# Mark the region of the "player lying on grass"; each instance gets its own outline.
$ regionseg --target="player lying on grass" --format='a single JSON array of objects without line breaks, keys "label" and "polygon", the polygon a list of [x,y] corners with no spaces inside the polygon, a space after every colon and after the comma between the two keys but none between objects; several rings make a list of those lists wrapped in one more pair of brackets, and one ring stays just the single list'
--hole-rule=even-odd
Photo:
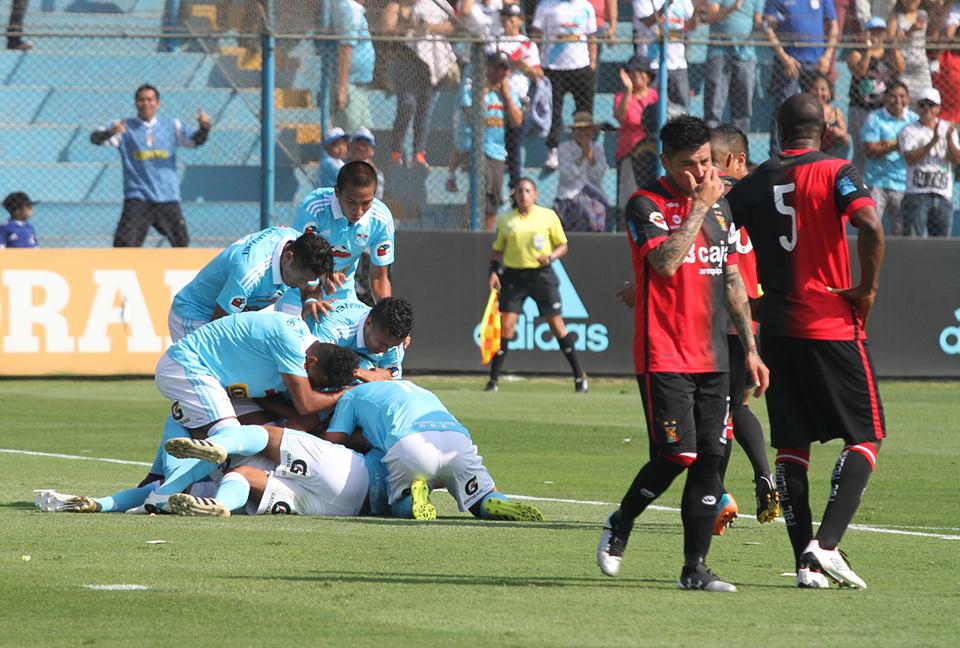
[{"label": "player lying on grass", "polygon": [[[221,479],[218,473],[191,486],[189,493],[171,495],[165,508],[167,512],[189,516],[228,516],[234,511],[245,509],[248,514],[289,514],[327,516],[385,515],[389,513],[386,495],[386,469],[382,461],[383,453],[373,449],[365,455],[302,432],[270,426],[258,427],[267,437],[266,446],[255,455],[234,460]],[[127,511],[141,506],[156,486],[156,482],[147,486],[123,491],[101,498],[61,494],[54,491],[37,491],[36,504],[41,511],[90,513]],[[177,442],[189,442],[185,437]]]},{"label": "player lying on grass", "polygon": [[[465,427],[452,416],[434,394],[406,380],[367,382],[348,390],[340,400],[324,436],[328,441],[355,446],[365,443],[384,454],[383,462],[387,471],[387,496],[391,513],[398,517],[426,520],[436,519],[436,510],[429,497],[429,484],[438,478],[445,484],[462,512],[469,511],[478,518],[523,521],[543,521],[543,515],[534,507],[509,500],[495,489],[495,485]],[[229,427],[205,440],[175,439],[167,443],[167,451],[174,456],[195,458],[219,464],[231,455],[254,454],[267,444],[266,436],[251,430],[256,426]]]}]

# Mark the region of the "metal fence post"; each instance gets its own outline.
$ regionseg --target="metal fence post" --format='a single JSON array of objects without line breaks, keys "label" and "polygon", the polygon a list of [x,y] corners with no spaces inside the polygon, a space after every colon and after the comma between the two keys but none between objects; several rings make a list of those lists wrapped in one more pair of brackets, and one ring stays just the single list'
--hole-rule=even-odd
[{"label": "metal fence post", "polygon": [[483,147],[484,133],[485,101],[484,90],[486,83],[486,68],[483,56],[483,44],[475,41],[471,46],[471,63],[469,67],[471,83],[471,101],[470,120],[471,130],[469,190],[468,194],[469,210],[469,225],[471,230],[476,231],[481,229],[485,215],[484,211],[485,205],[483,188],[485,180],[484,175],[485,171]]},{"label": "metal fence post", "polygon": [[273,209],[275,193],[275,120],[274,90],[276,84],[275,75],[275,49],[276,41],[274,33],[274,0],[264,0],[266,15],[266,28],[262,38],[261,101],[261,177],[262,183],[261,206],[261,228],[270,227],[273,221]]},{"label": "metal fence post", "polygon": [[[672,0],[666,0],[663,9],[663,21],[660,34],[660,45],[657,81],[658,85],[658,112],[657,127],[658,131],[657,142],[658,154],[662,152],[662,143],[659,136],[659,132],[667,121],[668,109],[668,84],[667,53],[668,43],[667,16],[672,4]],[[659,155],[657,155],[657,177],[663,176],[664,170]]]}]

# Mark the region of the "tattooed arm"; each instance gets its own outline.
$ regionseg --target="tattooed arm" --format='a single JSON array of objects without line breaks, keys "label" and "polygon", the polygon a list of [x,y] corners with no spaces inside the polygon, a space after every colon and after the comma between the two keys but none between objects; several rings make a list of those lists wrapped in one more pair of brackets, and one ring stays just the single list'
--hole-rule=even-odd
[{"label": "tattooed arm", "polygon": [[754,393],[757,397],[764,392],[769,384],[769,370],[760,358],[752,329],[751,314],[747,292],[737,265],[728,265],[726,269],[725,279],[727,308],[729,317],[736,331],[742,345],[746,359],[746,366],[756,388]]}]

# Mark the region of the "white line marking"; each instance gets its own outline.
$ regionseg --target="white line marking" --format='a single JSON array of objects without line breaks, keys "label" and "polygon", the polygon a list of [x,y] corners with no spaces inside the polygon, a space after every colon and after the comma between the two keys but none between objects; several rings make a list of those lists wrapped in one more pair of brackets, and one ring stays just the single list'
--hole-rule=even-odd
[{"label": "white line marking", "polygon": [[87,584],[82,587],[93,590],[118,591],[144,591],[150,589],[146,586],[135,584]]},{"label": "white line marking", "polygon": [[[867,532],[894,535],[900,535],[956,541],[960,539],[960,535],[952,535],[909,530],[906,529],[928,529],[932,527],[915,527],[903,525],[896,525],[897,528],[891,528],[868,525],[850,524],[850,529]],[[64,454],[0,448],[0,453],[15,454],[40,457],[94,461],[125,465],[144,466],[148,467],[153,464],[144,462]],[[515,499],[521,500],[596,506],[615,506],[617,503],[595,500],[582,500],[542,497],[508,494],[507,496]],[[669,512],[680,512],[677,508],[654,505],[650,505],[650,509]],[[743,516],[738,518],[741,522],[745,520],[756,521],[751,516]],[[947,531],[956,531],[952,528],[946,528]],[[783,522],[778,517],[777,523]]]}]

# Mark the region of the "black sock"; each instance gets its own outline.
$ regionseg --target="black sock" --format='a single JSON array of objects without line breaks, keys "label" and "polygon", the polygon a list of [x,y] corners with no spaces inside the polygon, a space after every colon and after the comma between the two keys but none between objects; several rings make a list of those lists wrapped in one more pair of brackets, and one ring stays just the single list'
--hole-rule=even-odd
[{"label": "black sock", "polygon": [[494,355],[491,362],[490,380],[496,382],[498,379],[506,356],[508,351],[506,347],[508,341],[502,338],[501,343],[501,347]]},{"label": "black sock", "polygon": [[754,470],[754,482],[761,477],[770,474],[770,470],[765,448],[765,444],[763,430],[760,422],[747,405],[742,405],[732,410],[734,433],[737,443],[742,447]]},{"label": "black sock", "polygon": [[[724,480],[731,456],[733,443],[728,439],[723,448],[723,455],[720,459],[720,462],[718,470],[720,479],[722,484]],[[724,485],[723,492],[727,492]]]},{"label": "black sock", "polygon": [[577,353],[575,348],[576,336],[572,333],[568,333],[565,337],[559,340],[560,348],[571,367],[575,378],[579,378],[583,376],[583,371],[580,365]]},{"label": "black sock", "polygon": [[623,522],[631,524],[643,512],[648,505],[657,499],[670,485],[677,476],[685,469],[681,466],[667,460],[663,457],[658,455],[642,467],[636,476],[624,497],[620,506]]},{"label": "black sock", "polygon": [[809,487],[806,467],[796,462],[781,460],[779,456],[776,465],[776,482],[780,497],[781,508],[795,556],[796,567],[799,568],[800,556],[813,537],[812,524],[812,515],[809,503]]},{"label": "black sock", "polygon": [[816,534],[822,548],[833,549],[838,545],[858,508],[872,470],[871,462],[863,455],[846,447],[841,453],[835,466],[831,481],[831,491],[822,522]]},{"label": "black sock", "polygon": [[718,469],[722,458],[716,455],[700,455],[689,469],[682,499],[681,513],[684,529],[684,552],[686,565],[691,565],[705,558],[709,550],[716,513],[716,503],[720,500],[722,487],[720,482]]}]

